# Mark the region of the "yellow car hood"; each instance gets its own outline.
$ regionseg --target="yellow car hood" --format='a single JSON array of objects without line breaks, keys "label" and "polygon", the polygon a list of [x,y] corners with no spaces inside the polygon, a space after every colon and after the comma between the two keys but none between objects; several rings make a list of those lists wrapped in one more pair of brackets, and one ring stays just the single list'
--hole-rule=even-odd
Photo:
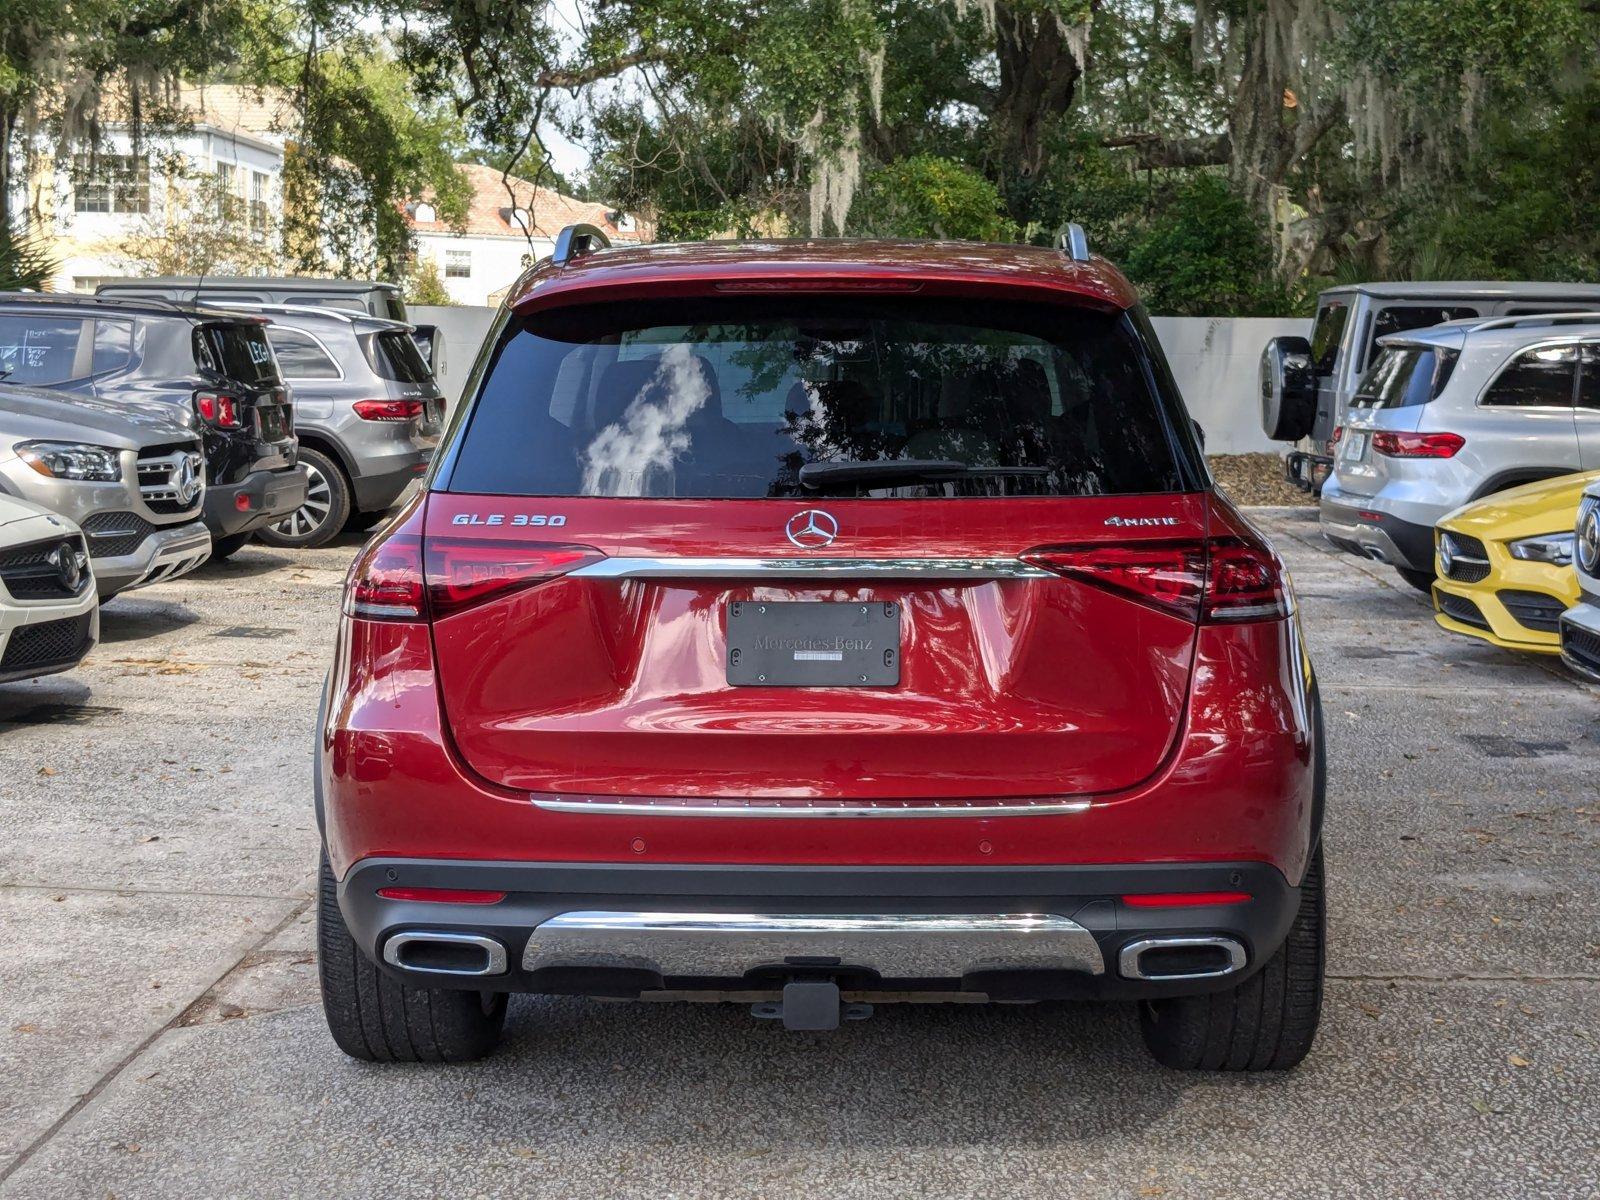
[{"label": "yellow car hood", "polygon": [[1600,470],[1560,476],[1498,492],[1482,500],[1459,508],[1441,520],[1440,525],[1481,539],[1503,541],[1566,530],[1574,525],[1578,506],[1585,488],[1600,478]]}]

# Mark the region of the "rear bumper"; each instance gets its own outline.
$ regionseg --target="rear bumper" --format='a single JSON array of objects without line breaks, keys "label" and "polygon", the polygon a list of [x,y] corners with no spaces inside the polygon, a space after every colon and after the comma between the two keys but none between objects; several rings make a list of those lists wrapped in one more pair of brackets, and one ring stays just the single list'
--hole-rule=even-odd
[{"label": "rear bumper", "polygon": [[282,519],[304,503],[307,489],[307,474],[300,466],[280,470],[251,472],[242,482],[229,485],[207,485],[204,503],[204,520],[214,537],[220,538],[253,531]]},{"label": "rear bumper", "polygon": [[1360,508],[1330,499],[1325,485],[1320,507],[1320,525],[1324,538],[1331,544],[1348,553],[1419,571],[1432,571],[1434,556],[1433,530],[1431,526],[1411,522],[1377,508],[1364,505]]},{"label": "rear bumper", "polygon": [[1301,451],[1291,451],[1285,458],[1285,476],[1288,482],[1304,491],[1313,492],[1320,488],[1333,470],[1333,460],[1330,456]]},{"label": "rear bumper", "polygon": [[[1297,911],[1299,894],[1276,868],[1260,862],[1053,867],[805,867],[551,863],[372,858],[355,863],[338,888],[341,911],[362,951],[389,972],[416,984],[548,993],[632,996],[660,991],[750,992],[776,988],[794,978],[827,978],[847,990],[979,993],[998,999],[1159,997],[1229,987],[1245,977],[1280,946]],[[380,896],[381,888],[447,888],[506,893],[494,904],[437,903]],[[1179,907],[1137,907],[1124,896],[1244,892],[1250,899]]]},{"label": "rear bumper", "polygon": [[355,507],[361,512],[383,512],[394,506],[407,488],[421,478],[431,461],[433,450],[417,448],[401,454],[387,455],[380,461],[360,464],[371,468],[371,472],[358,475],[352,479]]}]

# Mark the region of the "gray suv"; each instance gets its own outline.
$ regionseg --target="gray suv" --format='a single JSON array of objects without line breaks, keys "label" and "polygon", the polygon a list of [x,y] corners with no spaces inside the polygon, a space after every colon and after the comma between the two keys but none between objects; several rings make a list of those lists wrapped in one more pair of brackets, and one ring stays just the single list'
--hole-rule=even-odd
[{"label": "gray suv", "polygon": [[1321,526],[1326,539],[1349,552],[1389,563],[1411,584],[1429,591],[1435,576],[1434,523],[1458,506],[1513,486],[1600,467],[1600,312],[1459,321],[1382,338],[1372,364],[1350,400],[1335,442],[1334,469],[1321,491]]},{"label": "gray suv", "polygon": [[295,428],[309,482],[305,501],[299,508],[257,535],[260,540],[276,546],[311,547],[327,543],[347,525],[362,529],[381,517],[426,470],[439,439],[444,397],[414,344],[411,325],[345,311],[294,305],[250,305],[247,310],[270,318],[267,335],[293,399]]},{"label": "gray suv", "polygon": [[202,519],[205,467],[199,437],[174,418],[167,405],[114,403],[11,384],[0,384],[0,491],[30,501],[70,519],[83,529],[99,594],[103,600],[121,591],[180,576],[198,567],[211,553],[212,539]]}]

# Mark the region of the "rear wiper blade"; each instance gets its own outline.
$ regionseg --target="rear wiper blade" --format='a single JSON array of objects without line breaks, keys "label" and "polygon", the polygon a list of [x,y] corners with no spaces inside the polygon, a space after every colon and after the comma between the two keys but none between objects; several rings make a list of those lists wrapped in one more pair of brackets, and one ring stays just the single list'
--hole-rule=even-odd
[{"label": "rear wiper blade", "polygon": [[900,480],[930,482],[979,478],[1047,475],[1051,467],[1014,465],[976,466],[953,460],[918,459],[895,459],[891,460],[842,460],[807,463],[799,469],[799,482],[804,487],[817,490],[832,484],[852,484],[876,481],[888,482]]}]

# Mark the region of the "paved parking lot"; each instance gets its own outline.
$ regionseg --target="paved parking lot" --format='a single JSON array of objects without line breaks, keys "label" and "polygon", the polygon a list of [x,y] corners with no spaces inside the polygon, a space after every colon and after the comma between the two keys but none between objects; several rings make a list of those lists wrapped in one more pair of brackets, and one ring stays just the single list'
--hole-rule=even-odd
[{"label": "paved parking lot", "polygon": [[1309,512],[1260,512],[1294,571],[1327,707],[1332,766],[1328,821],[1332,973],[1320,1041],[1303,1069],[1286,1077],[1189,1076],[1163,1071],[1145,1057],[1131,1010],[1077,1005],[895,1007],[830,1036],[794,1035],[737,1007],[514,999],[503,1052],[484,1064],[449,1069],[372,1067],[343,1059],[326,1035],[316,997],[309,900],[316,848],[309,794],[310,737],[351,541],[296,557],[254,546],[196,576],[118,599],[104,611],[104,643],[80,671],[0,690],[0,1196],[905,1196],[1106,1197],[1594,1196],[1600,1188],[1600,695],[1545,665],[1438,632],[1419,597],[1385,569],[1326,553]]}]

